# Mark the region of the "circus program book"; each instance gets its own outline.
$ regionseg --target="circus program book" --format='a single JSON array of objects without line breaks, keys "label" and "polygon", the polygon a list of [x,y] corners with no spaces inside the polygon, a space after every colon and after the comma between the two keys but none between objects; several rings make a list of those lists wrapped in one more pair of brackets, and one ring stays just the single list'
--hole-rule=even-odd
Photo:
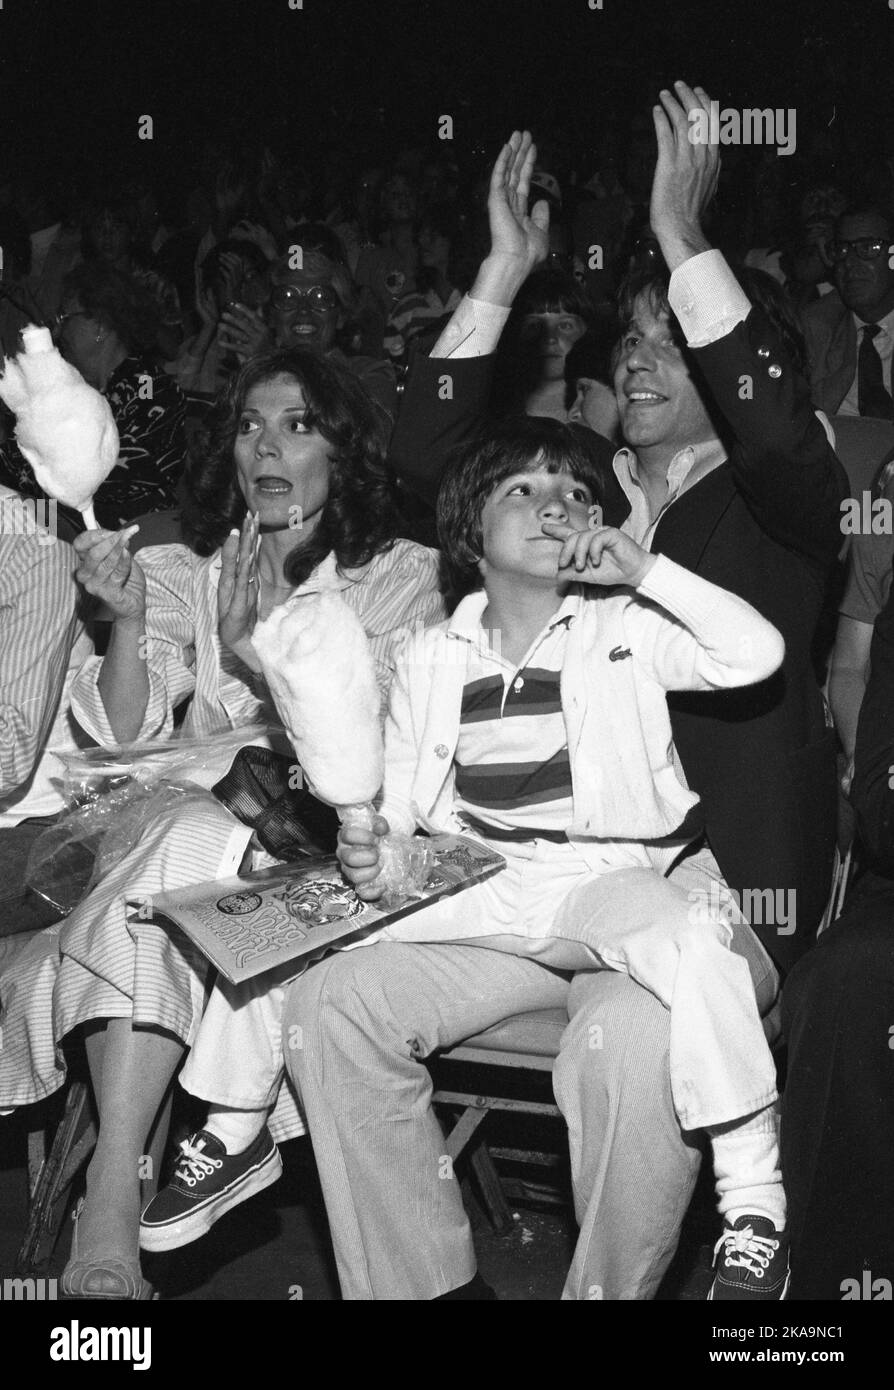
[{"label": "circus program book", "polygon": [[457,893],[503,869],[506,859],[470,837],[444,834],[431,837],[435,862],[420,896],[403,898],[387,909],[360,900],[342,876],[336,856],[305,859],[154,895],[151,900],[152,916],[164,916],[182,929],[229,981],[236,984],[294,960],[299,968],[303,957],[349,944],[439,898]]}]

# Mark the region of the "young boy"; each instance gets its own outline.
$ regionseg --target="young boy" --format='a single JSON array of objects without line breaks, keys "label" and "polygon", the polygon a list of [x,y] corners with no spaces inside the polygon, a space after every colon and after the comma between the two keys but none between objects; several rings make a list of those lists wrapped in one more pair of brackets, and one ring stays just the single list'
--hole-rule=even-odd
[{"label": "young boy", "polygon": [[[681,1127],[707,1130],[712,1137],[724,1247],[711,1298],[783,1298],[788,1280],[784,1198],[779,1169],[775,1073],[744,952],[767,978],[773,967],[739,915],[710,852],[701,844],[697,800],[676,766],[665,692],[741,686],[768,678],[783,661],[783,639],[749,604],[640,546],[617,530],[599,526],[598,479],[568,430],[550,421],[519,420],[469,447],[444,480],[439,501],[439,533],[461,600],[452,618],[408,643],[397,666],[386,727],[386,769],[380,814],[372,832],[342,827],[339,850],[343,871],[364,899],[376,898],[380,838],[391,830],[472,831],[505,854],[508,866],[495,877],[387,927],[366,941],[462,942],[534,957],[553,968],[625,970],[671,1010],[670,1082]],[[207,1058],[239,1057],[239,1094],[207,1080],[214,1064],[190,1057],[189,1090],[254,1113],[254,1129],[238,1128],[248,1117],[216,1111],[217,1132],[230,1140],[222,1165],[236,1195],[240,1154],[253,1154],[282,1061],[273,1046],[263,1067],[264,1038],[274,1037],[281,990],[266,993],[232,1016],[228,1037],[206,1048]],[[256,1070],[254,1106],[246,1105],[250,1053]]]}]

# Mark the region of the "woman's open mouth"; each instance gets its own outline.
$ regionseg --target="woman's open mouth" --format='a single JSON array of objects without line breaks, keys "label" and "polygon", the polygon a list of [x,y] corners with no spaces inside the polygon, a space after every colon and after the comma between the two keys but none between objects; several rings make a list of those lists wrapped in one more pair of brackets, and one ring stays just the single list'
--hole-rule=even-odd
[{"label": "woman's open mouth", "polygon": [[291,485],[286,479],[271,475],[263,475],[255,481],[254,486],[257,492],[270,496],[283,495],[292,491]]}]

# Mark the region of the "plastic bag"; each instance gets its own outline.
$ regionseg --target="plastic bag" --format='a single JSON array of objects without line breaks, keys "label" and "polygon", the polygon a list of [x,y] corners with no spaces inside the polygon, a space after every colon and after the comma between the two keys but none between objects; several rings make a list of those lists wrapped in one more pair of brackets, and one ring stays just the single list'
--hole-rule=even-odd
[{"label": "plastic bag", "polygon": [[[382,888],[382,894],[375,905],[388,910],[399,907],[407,898],[420,897],[435,864],[434,851],[430,841],[424,838],[399,832],[390,832],[379,841],[380,869],[376,879],[368,886]],[[362,805],[338,808],[340,818],[343,823],[371,830],[377,813],[371,802]]]},{"label": "plastic bag", "polygon": [[50,827],[33,843],[24,875],[27,885],[67,916],[113,866],[137,844],[151,819],[191,800],[218,804],[210,789],[241,748],[251,743],[278,744],[281,731],[258,724],[199,738],[182,734],[154,743],[126,745],[114,752],[99,748],[56,753],[66,770],[60,786],[70,809],[55,825]]}]

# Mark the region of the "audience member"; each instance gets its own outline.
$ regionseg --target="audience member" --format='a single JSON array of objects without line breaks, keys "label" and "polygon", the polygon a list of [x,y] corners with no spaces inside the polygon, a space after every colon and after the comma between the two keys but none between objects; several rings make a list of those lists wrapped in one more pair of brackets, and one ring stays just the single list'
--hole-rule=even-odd
[{"label": "audience member", "polygon": [[[443,615],[434,553],[398,539],[395,492],[384,464],[382,427],[369,400],[350,373],[316,354],[289,349],[253,359],[232,382],[212,422],[206,451],[196,455],[187,478],[183,546],[149,547],[133,559],[126,548],[131,532],[91,531],[77,538],[80,581],[112,611],[116,622],[106,656],[86,662],[73,686],[73,710],[81,726],[104,747],[170,735],[176,709],[187,706],[182,729],[199,737],[257,722],[271,725],[272,709],[249,639],[254,623],[296,592],[311,592],[335,566],[342,591],[369,633],[384,697],[390,684],[397,634]],[[57,1041],[83,1025],[99,1118],[99,1138],[87,1174],[87,1194],[62,1289],[79,1297],[140,1299],[150,1296],[138,1260],[139,1167],[170,1081],[202,1013],[210,967],[186,939],[152,919],[139,921],[139,952],[127,918],[126,899],[237,871],[253,833],[222,805],[205,796],[157,812],[137,842],[68,918],[59,938],[61,962],[52,1004],[46,993],[34,999],[32,1030]],[[9,1084],[0,1052],[0,1106]],[[41,1094],[42,1078],[34,1077],[31,1094]],[[297,506],[303,525],[292,524]]]},{"label": "audience member", "polygon": [[[798,922],[753,923],[753,943],[771,996],[777,968],[790,965],[814,929],[828,890],[834,834],[834,754],[809,660],[810,639],[819,613],[826,574],[838,551],[843,476],[777,333],[743,294],[701,231],[700,215],[716,179],[716,150],[689,142],[686,110],[709,99],[680,85],[677,100],[666,92],[655,121],[660,143],[651,219],[672,275],[668,301],[658,282],[630,285],[622,310],[622,341],[615,379],[627,445],[616,463],[632,509],[624,528],[654,551],[670,552],[751,602],[786,635],[785,671],[743,695],[674,696],[671,716],[675,743],[688,785],[701,795],[709,845],[738,903],[745,888],[791,891]],[[402,1010],[396,1036],[415,1040],[407,1051],[378,1059],[395,1079],[386,1089],[403,1121],[405,1096],[430,1142],[436,1133],[428,1112],[430,1085],[419,1067],[408,1092],[408,1060],[493,1022],[508,1012],[567,1002],[571,1020],[555,1070],[556,1095],[569,1123],[580,1237],[566,1288],[568,1298],[586,1298],[593,1287],[608,1298],[650,1298],[669,1262],[701,1158],[697,1142],[674,1120],[667,1080],[668,1026],[658,999],[633,981],[599,971],[577,975],[570,989],[532,961],[513,961],[510,985],[505,955],[479,951],[461,967],[476,974],[474,998],[492,1008],[426,1028],[422,1012],[439,1006],[419,948],[389,946],[402,952],[400,996],[390,988],[390,1008]],[[487,1297],[475,1270],[468,1224],[455,1191],[442,1191],[437,1212],[407,1227],[407,1210],[385,1240],[377,1228],[401,1157],[369,1165],[352,1146],[350,1163],[363,1168],[364,1204],[351,1200],[333,1169],[321,1164],[343,1284],[352,1298],[382,1297],[399,1284],[403,1297]],[[381,961],[374,947],[367,956],[322,967],[333,1006],[336,971],[354,998],[376,999]],[[759,1258],[752,1236],[726,1228],[720,1270],[739,1259],[757,1270]],[[311,1136],[320,1150],[336,1139],[336,1118],[324,1116],[332,1097],[314,1093],[321,1105]],[[698,367],[733,444],[725,448],[690,372]],[[595,1055],[585,1042],[595,1026],[612,1044]],[[313,987],[313,976],[293,993],[296,1018]],[[515,168],[513,193],[527,200],[527,178]],[[293,1061],[299,1081],[317,1061],[305,1055]],[[473,329],[481,349],[499,319]],[[325,1057],[330,1037],[315,1026],[314,1036]],[[744,374],[755,390],[746,403],[739,389]],[[322,1025],[338,1027],[334,1013],[318,1016]],[[355,1037],[363,1020],[351,1013]],[[338,1003],[350,1014],[347,994]]]},{"label": "audience member", "polygon": [[811,387],[815,404],[831,416],[837,413],[894,420],[891,375],[894,346],[894,267],[891,263],[892,222],[884,212],[870,207],[853,207],[839,217],[830,249],[836,290],[805,309],[803,318],[810,368]]},{"label": "audience member", "polygon": [[847,898],[843,915],[822,934],[817,945],[794,969],[783,992],[783,1017],[788,1046],[788,1068],[783,1100],[782,1147],[784,1180],[789,1200],[793,1299],[838,1302],[843,1299],[890,1298],[894,1274],[894,1165],[894,1090],[891,1085],[894,1002],[894,800],[891,771],[894,766],[894,606],[888,576],[888,595],[872,635],[869,678],[859,712],[852,797],[866,869]]},{"label": "audience member", "polygon": [[[107,397],[118,428],[120,442],[118,462],[95,494],[95,511],[101,526],[124,526],[143,514],[175,507],[185,451],[184,419],[186,403],[178,386],[147,352],[155,337],[156,314],[153,300],[137,282],[104,262],[78,265],[66,278],[59,327],[59,346],[65,357],[80,371],[84,379]],[[40,496],[33,474],[12,439],[3,446],[1,461],[6,480],[32,496]],[[64,509],[78,530],[84,525],[78,514]]]}]

